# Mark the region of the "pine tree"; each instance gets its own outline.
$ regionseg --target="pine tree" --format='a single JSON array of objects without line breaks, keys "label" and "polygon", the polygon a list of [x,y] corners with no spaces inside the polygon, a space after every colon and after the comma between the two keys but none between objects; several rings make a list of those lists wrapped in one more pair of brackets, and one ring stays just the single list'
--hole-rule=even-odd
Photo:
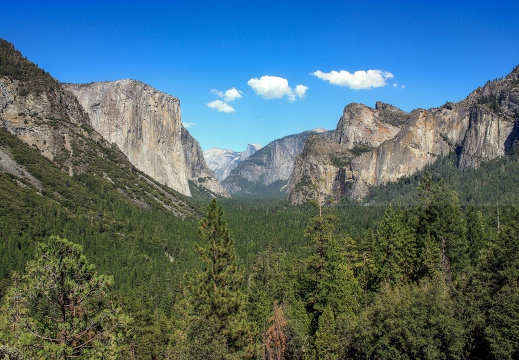
[{"label": "pine tree", "polygon": [[330,306],[327,306],[319,319],[319,326],[315,336],[315,358],[322,360],[337,360],[339,357],[339,337],[336,332],[335,318],[332,310]]},{"label": "pine tree", "polygon": [[422,279],[419,283],[413,282],[392,286],[388,284],[383,285],[380,292],[376,294],[374,300],[360,316],[354,328],[350,331],[352,342],[349,354],[351,358],[381,359],[462,359],[464,340],[464,330],[463,325],[456,317],[454,303],[451,298],[448,288],[440,277]]},{"label": "pine tree", "polygon": [[284,332],[286,325],[286,321],[284,317],[282,306],[277,304],[277,302],[274,302],[274,306],[273,315],[269,320],[270,326],[266,333],[266,337],[264,341],[264,359],[269,360],[283,360],[285,352],[286,346],[286,337]]},{"label": "pine tree", "polygon": [[81,246],[59,237],[51,236],[46,244],[39,244],[34,261],[29,262],[26,267],[26,275],[13,279],[15,284],[7,293],[5,306],[9,317],[9,329],[14,336],[10,341],[30,356],[45,356],[45,358],[66,359],[81,357],[90,357],[107,358],[125,356],[120,352],[125,349],[120,346],[130,319],[113,306],[108,297],[109,291],[113,281],[111,277],[97,274],[94,265],[88,263]]},{"label": "pine tree", "polygon": [[376,237],[376,248],[378,268],[378,277],[379,281],[388,281],[393,284],[403,281],[409,281],[414,278],[417,259],[417,252],[416,241],[414,236],[403,219],[401,214],[396,213],[390,205],[387,209],[383,219],[378,226]]},{"label": "pine tree", "polygon": [[195,338],[190,349],[193,358],[212,356],[209,358],[252,358],[255,354],[254,333],[245,313],[246,297],[241,288],[244,270],[238,265],[234,242],[230,236],[227,225],[224,220],[222,208],[214,198],[207,209],[206,214],[200,221],[198,234],[205,244],[197,247],[203,270],[195,272],[188,289],[193,303],[193,321],[188,333]]},{"label": "pine tree", "polygon": [[[424,182],[420,184],[419,191],[421,195],[419,205],[414,211],[414,222],[416,237],[418,241],[418,252],[422,254],[425,247],[424,241],[428,239],[435,241],[441,251],[443,248],[445,256],[441,259],[444,265],[448,263],[454,277],[459,276],[466,267],[470,265],[469,250],[469,245],[467,239],[467,227],[465,218],[460,206],[458,197],[455,191],[448,188],[444,180],[434,184],[426,176]],[[423,258],[419,260],[418,277],[424,276]]]},{"label": "pine tree", "polygon": [[361,289],[353,270],[356,254],[354,242],[350,240],[345,240],[342,249],[334,234],[337,217],[329,213],[312,217],[305,231],[305,235],[308,239],[308,247],[309,255],[306,260],[306,269],[303,282],[302,294],[306,303],[306,309],[311,318],[309,333],[313,337],[318,328],[319,318],[326,307],[330,306],[334,311],[336,316],[353,314],[359,307]]},{"label": "pine tree", "polygon": [[472,266],[477,266],[483,253],[488,247],[488,236],[485,221],[481,211],[477,210],[473,207],[469,207],[466,214],[467,226],[467,240],[470,245],[469,248],[469,253]]}]

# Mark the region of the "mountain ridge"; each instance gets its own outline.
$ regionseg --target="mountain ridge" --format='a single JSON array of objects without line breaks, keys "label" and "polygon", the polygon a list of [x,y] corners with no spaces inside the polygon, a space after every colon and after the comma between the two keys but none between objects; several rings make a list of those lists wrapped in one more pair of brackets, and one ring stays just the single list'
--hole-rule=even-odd
[{"label": "mountain ridge", "polygon": [[247,148],[242,152],[237,152],[230,149],[210,148],[203,153],[209,168],[220,182],[224,180],[235,167],[241,162],[262,148],[262,146],[258,144],[248,144]]},{"label": "mountain ridge", "polygon": [[[71,177],[88,174],[102,178],[111,183],[129,200],[142,207],[162,207],[180,217],[197,215],[197,210],[181,196],[145,174],[137,170],[118,146],[106,140],[92,127],[90,118],[74,95],[66,90],[57,80],[28,60],[7,41],[0,39],[0,55],[2,59],[0,69],[0,126],[37,151]],[[25,173],[19,159],[15,161],[20,167],[6,160],[2,169],[14,175]],[[35,174],[30,173],[20,179],[33,177],[40,180]],[[7,155],[9,149],[2,148]],[[138,189],[134,184],[140,184]]]},{"label": "mountain ridge", "polygon": [[292,171],[294,164],[294,160],[298,154],[302,151],[306,139],[311,135],[317,133],[325,133],[325,129],[319,128],[292,135],[289,135],[273,141],[246,159],[233,169],[222,183],[222,184],[232,196],[261,197],[267,196],[272,197],[285,197],[288,189],[287,187]]},{"label": "mountain ridge", "polygon": [[378,102],[374,109],[361,104],[350,104],[346,106],[332,138],[315,140],[307,143],[296,163],[290,184],[289,201],[293,204],[300,204],[316,196],[315,184],[319,183],[319,191],[335,202],[346,195],[359,200],[368,194],[370,187],[397,181],[403,177],[408,176],[454,151],[458,156],[457,166],[461,169],[478,167],[480,163],[503,155],[513,147],[519,137],[518,121],[519,115],[519,66],[504,78],[486,84],[470,93],[465,100],[458,103],[447,103],[441,107],[428,109],[416,109],[408,113],[391,106]]}]

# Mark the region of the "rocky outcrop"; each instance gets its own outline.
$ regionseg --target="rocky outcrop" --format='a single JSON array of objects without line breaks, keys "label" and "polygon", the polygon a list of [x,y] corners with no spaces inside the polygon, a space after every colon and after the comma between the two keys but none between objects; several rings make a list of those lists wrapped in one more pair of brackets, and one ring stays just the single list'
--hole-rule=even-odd
[{"label": "rocky outcrop", "polygon": [[519,113],[519,66],[506,78],[491,82],[476,90],[460,103],[448,103],[441,107],[427,110],[417,109],[408,114],[390,105],[378,103],[375,110],[355,103],[346,106],[332,140],[319,140],[328,146],[316,146],[315,142],[309,142],[297,160],[290,185],[289,200],[295,204],[302,203],[315,194],[316,187],[335,200],[345,196],[361,199],[368,193],[370,187],[396,181],[402,177],[410,175],[443,156],[453,152],[458,153],[458,165],[461,170],[471,167],[478,167],[481,162],[503,155],[516,143],[519,135],[518,117]]},{"label": "rocky outcrop", "polygon": [[100,82],[82,85],[72,84],[65,84],[65,88],[75,95],[85,110],[89,114],[92,127],[97,131],[108,141],[117,145],[135,167],[153,178],[160,183],[168,186],[181,193],[189,196],[188,173],[181,141],[181,117],[179,100],[142,83],[134,80],[120,80],[113,82]]},{"label": "rocky outcrop", "polygon": [[303,149],[305,141],[310,135],[318,133],[326,133],[325,129],[315,129],[315,130],[304,132],[296,135],[292,135],[273,141],[249,157],[237,166],[222,183],[225,188],[233,195],[254,196],[286,196],[288,190],[287,185],[294,167],[294,161],[296,157]]},{"label": "rocky outcrop", "polygon": [[[378,102],[376,108],[372,109],[361,104],[353,103],[348,105],[344,110],[343,115],[338,123],[334,138],[336,142],[343,145],[349,149],[356,147],[369,147],[373,148],[377,147],[383,142],[394,137],[400,129],[399,124],[392,125],[390,122],[385,122],[384,114],[395,112],[403,112],[397,108]],[[385,111],[380,111],[379,108],[384,108]]]},{"label": "rocky outcrop", "polygon": [[65,88],[75,95],[89,116],[92,125],[105,139],[117,145],[135,167],[158,181],[185,195],[191,196],[189,181],[208,190],[216,196],[229,196],[225,190],[207,167],[199,144],[181,124],[180,104],[178,99],[135,80],[121,80],[113,82],[102,82],[79,85],[66,83]]},{"label": "rocky outcrop", "polygon": [[206,163],[203,152],[197,140],[193,138],[187,130],[182,125],[181,134],[181,141],[184,152],[186,167],[187,165],[188,179],[191,181],[198,187],[206,189],[216,196],[225,197],[231,197],[228,193],[217,179],[213,175]]},{"label": "rocky outcrop", "polygon": [[244,152],[236,152],[230,149],[211,148],[205,151],[204,154],[205,159],[209,168],[213,173],[216,178],[220,181],[224,180],[236,166],[247,158],[255,153],[263,147],[258,144],[249,144]]},{"label": "rocky outcrop", "polygon": [[84,160],[83,154],[86,140],[91,139],[102,142],[101,136],[90,128],[88,117],[83,111],[76,98],[62,89],[59,83],[50,77],[44,79],[48,84],[45,89],[30,91],[26,88],[35,89],[25,81],[16,79],[11,76],[0,76],[0,125],[29,145],[38,149],[41,154],[71,174],[80,174],[87,171],[88,164]]}]

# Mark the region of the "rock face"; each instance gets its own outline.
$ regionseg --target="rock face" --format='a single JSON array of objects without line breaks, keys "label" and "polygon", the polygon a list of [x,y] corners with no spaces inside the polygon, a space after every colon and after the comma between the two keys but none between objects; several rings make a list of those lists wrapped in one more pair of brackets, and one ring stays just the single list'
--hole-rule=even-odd
[{"label": "rock face", "polygon": [[458,104],[448,103],[441,107],[427,110],[419,109],[406,113],[388,104],[377,103],[375,110],[360,104],[351,104],[346,107],[332,139],[314,139],[308,141],[305,148],[296,161],[290,184],[289,199],[294,204],[299,204],[316,195],[317,190],[336,200],[344,196],[361,199],[368,193],[369,187],[397,181],[402,177],[410,175],[441,157],[455,151],[458,155],[458,165],[461,170],[472,167],[478,167],[481,162],[503,155],[514,146],[519,138],[519,66],[513,72],[503,79],[487,83],[483,88],[479,88]]},{"label": "rock face", "polygon": [[[342,116],[337,126],[334,136],[336,142],[343,145],[349,149],[357,147],[368,147],[372,148],[377,147],[383,142],[394,137],[400,129],[401,123],[396,123],[392,125],[390,120],[385,118],[384,114],[396,112],[402,115],[403,120],[407,118],[406,114],[397,108],[378,102],[376,109],[372,109],[363,105],[355,103],[350,104],[345,108]],[[386,111],[381,111],[382,107]]]},{"label": "rock face", "polygon": [[208,166],[218,180],[223,181],[237,165],[248,157],[252,155],[262,148],[262,146],[258,144],[249,144],[244,152],[238,152],[228,149],[210,148],[203,153]]},{"label": "rock face", "polygon": [[216,195],[228,196],[225,190],[212,175],[205,162],[199,144],[182,125],[179,100],[138,81],[132,80],[121,80],[113,82],[101,82],[81,85],[73,84],[64,84],[65,88],[75,95],[85,110],[89,114],[92,126],[107,140],[117,145],[135,167],[158,181],[185,195],[190,196],[189,180],[192,180],[196,185],[207,189]]},{"label": "rock face", "polygon": [[213,175],[206,163],[203,152],[197,140],[193,138],[187,130],[182,125],[181,134],[181,141],[184,152],[185,162],[187,166],[188,176],[189,180],[193,182],[197,186],[205,189],[218,196],[226,197],[230,197],[230,196],[217,179]]},{"label": "rock face", "polygon": [[[38,149],[42,155],[55,163],[70,174],[81,174],[87,171],[88,165],[83,158],[86,140],[102,141],[101,136],[90,128],[88,117],[83,111],[76,98],[62,89],[59,83],[49,75],[43,72],[28,80],[18,79],[12,76],[0,76],[0,125],[29,145]],[[35,73],[38,70],[35,65],[31,63],[35,68]]]},{"label": "rock face", "polygon": [[160,183],[164,184],[185,195],[190,195],[187,168],[181,141],[181,120],[179,100],[171,96],[156,90],[142,83],[132,80],[121,80],[113,82],[100,82],[83,85],[65,84],[65,88],[75,95],[85,110],[89,114],[92,127],[97,131],[108,141],[117,145],[121,151],[125,154],[135,167],[152,177]]},{"label": "rock face", "polygon": [[239,196],[285,196],[288,190],[287,185],[293,169],[296,156],[302,151],[305,141],[310,135],[318,133],[326,133],[326,129],[317,129],[294,135],[290,135],[272,142],[246,159],[233,169],[229,175],[221,184],[232,194]]}]

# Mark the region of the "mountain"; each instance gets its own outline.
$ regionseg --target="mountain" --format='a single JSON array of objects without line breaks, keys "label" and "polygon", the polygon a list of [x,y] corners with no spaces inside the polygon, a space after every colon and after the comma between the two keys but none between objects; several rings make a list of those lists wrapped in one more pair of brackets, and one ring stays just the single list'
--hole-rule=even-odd
[{"label": "mountain", "polygon": [[237,165],[248,157],[252,155],[262,148],[262,146],[258,144],[249,144],[244,152],[236,152],[230,149],[210,148],[203,153],[208,166],[218,180],[223,181]]},{"label": "mountain", "polygon": [[[92,127],[91,119],[75,96],[50,75],[25,58],[8,42],[0,39],[0,127],[21,140],[55,165],[69,176],[74,177],[86,175],[93,176],[110,187],[115,187],[119,193],[129,201],[143,208],[161,207],[180,217],[196,215],[198,211],[182,196],[143,172],[138,171],[128,158],[113,141],[107,140]],[[57,194],[58,198],[53,201],[66,201],[65,189],[56,190],[52,188],[52,180],[50,184],[42,185],[52,170],[43,171],[42,166],[36,167],[27,166],[35,162],[13,155],[12,149],[5,143],[8,135],[0,145],[2,152],[2,170],[18,178],[21,184],[30,184],[43,189],[45,194]]]},{"label": "mountain", "polygon": [[287,185],[292,172],[295,157],[301,152],[308,137],[313,134],[325,134],[326,130],[320,128],[294,135],[290,135],[274,141],[270,143],[247,158],[236,166],[225,179],[221,184],[234,196],[276,196],[274,197],[286,196],[287,190]]},{"label": "mountain", "polygon": [[185,161],[187,168],[189,182],[204,194],[213,197],[230,197],[230,196],[217,179],[213,175],[206,163],[203,152],[197,140],[193,138],[187,130],[182,125],[181,132],[181,141],[184,152]]},{"label": "mountain", "polygon": [[187,196],[191,195],[189,184],[190,180],[200,187],[205,188],[216,195],[229,196],[207,168],[199,143],[181,125],[180,104],[178,99],[135,80],[119,80],[112,82],[99,82],[87,84],[63,84],[64,88],[76,96],[83,108],[89,115],[92,127],[111,143],[115,143],[127,157],[133,165],[159,182]]},{"label": "mountain", "polygon": [[334,200],[347,196],[361,200],[368,194],[370,187],[397,181],[412,174],[441,157],[453,153],[457,153],[457,165],[460,170],[478,167],[482,162],[501,156],[510,151],[519,137],[519,66],[507,76],[487,83],[473,92],[464,100],[458,103],[447,103],[439,108],[417,109],[407,113],[393,106],[379,102],[374,109],[360,104],[351,104],[345,107],[343,114],[332,137],[310,137],[296,161],[290,183],[289,199],[292,204],[300,204],[320,193]]}]

